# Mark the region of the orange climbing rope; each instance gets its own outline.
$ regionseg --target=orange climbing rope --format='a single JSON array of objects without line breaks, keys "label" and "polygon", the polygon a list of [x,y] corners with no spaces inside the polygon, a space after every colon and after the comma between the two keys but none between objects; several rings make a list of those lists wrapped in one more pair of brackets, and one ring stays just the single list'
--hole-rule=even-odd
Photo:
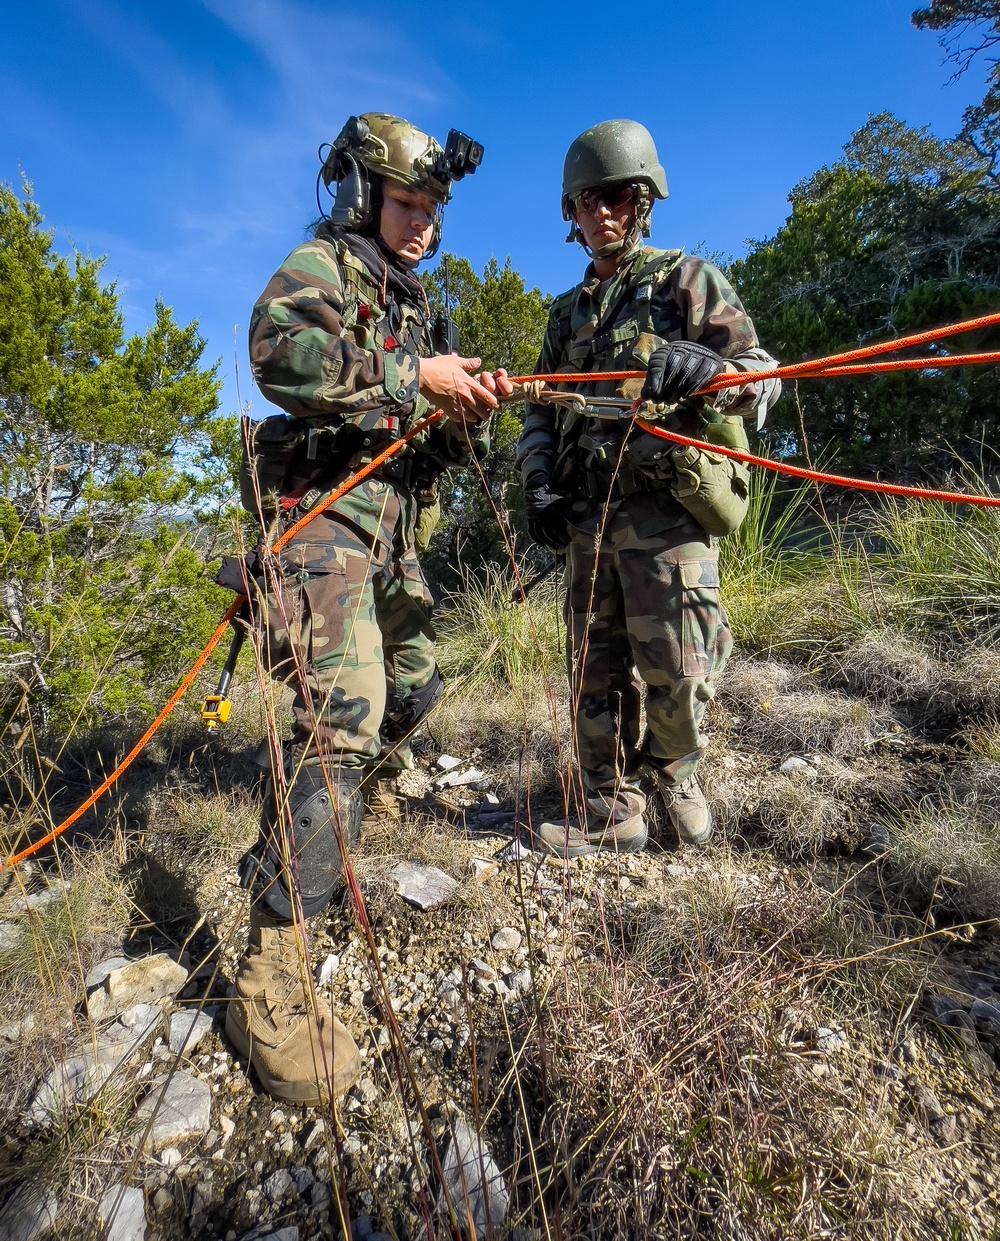
[{"label": "orange climbing rope", "polygon": [[801,479],[902,497],[987,507],[1000,508],[1000,497],[928,489],[825,473],[794,466],[755,455],[745,451],[706,442],[671,431],[637,417],[636,424],[643,430],[655,436],[682,445],[696,447],[709,453],[721,455],[746,463]]},{"label": "orange climbing rope", "polygon": [[[827,368],[843,366],[885,353],[890,353],[931,343],[935,341],[1000,324],[1000,311],[933,329],[811,360],[766,372],[754,372],[753,381],[774,377],[792,379],[813,376]],[[645,371],[636,371],[533,375],[513,378],[513,383],[533,380],[553,383],[613,381],[644,377]],[[708,393],[749,382],[746,374],[734,375],[719,375],[701,391]],[[918,360],[924,367],[933,368],[945,362],[945,357],[930,357]],[[979,356],[991,358],[995,355],[965,355],[968,359]]]},{"label": "orange climbing rope", "polygon": [[[774,378],[786,379],[831,377],[1000,362],[1000,353],[931,356],[864,365],[855,365],[869,358],[999,324],[1000,312],[825,357],[767,371],[719,375],[700,391],[706,395],[727,388]],[[802,479],[891,495],[1000,508],[1000,498],[917,488],[812,471],[678,434],[636,417],[637,426],[655,436]],[[118,780],[171,713],[195,679],[246,599],[240,596],[229,608],[175,691],[127,755],[77,809],[42,838],[0,864],[0,871],[24,860],[53,841],[83,816]],[[277,538],[269,550],[276,554],[305,526],[443,415],[436,410],[379,453],[374,459],[333,489],[330,494]],[[512,382],[585,383],[617,381],[644,377],[644,370],[563,374],[544,374],[512,377]]]},{"label": "orange climbing rope", "polygon": [[[0,871],[23,861],[53,841],[81,818],[119,779],[162,725],[189,688],[246,600],[246,596],[238,596],[228,608],[211,636],[169,699],[130,751],[84,802],[65,819],[35,843],[0,863]],[[274,554],[282,549],[299,531],[333,503],[374,471],[413,438],[443,416],[441,411],[436,411],[417,424],[333,490],[327,497],[289,527],[273,544],[270,550]]]},{"label": "orange climbing rope", "polygon": [[[1000,351],[912,358],[860,364],[835,363],[835,358],[821,360],[824,366],[814,365],[807,371],[799,364],[765,370],[720,374],[700,389],[698,395],[711,395],[724,389],[769,379],[789,380],[889,373],[897,371],[943,369],[958,366],[1000,364]],[[514,384],[531,382],[569,384],[613,382],[642,378],[647,374],[643,369],[626,371],[559,373],[512,377]]]}]

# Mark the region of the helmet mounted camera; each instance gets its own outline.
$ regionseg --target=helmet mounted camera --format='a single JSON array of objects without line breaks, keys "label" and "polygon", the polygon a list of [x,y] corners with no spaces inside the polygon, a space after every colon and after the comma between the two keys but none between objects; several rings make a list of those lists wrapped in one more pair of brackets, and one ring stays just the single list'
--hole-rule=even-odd
[{"label": "helmet mounted camera", "polygon": [[453,181],[461,180],[465,175],[474,173],[481,164],[485,147],[457,129],[450,129],[443,154],[438,161],[438,175]]}]

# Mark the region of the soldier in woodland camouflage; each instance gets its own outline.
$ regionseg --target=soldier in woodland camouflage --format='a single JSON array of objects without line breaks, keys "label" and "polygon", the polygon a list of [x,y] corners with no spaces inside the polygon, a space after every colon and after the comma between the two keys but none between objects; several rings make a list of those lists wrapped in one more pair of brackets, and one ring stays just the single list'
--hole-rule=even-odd
[{"label": "soldier in woodland camouflage", "polygon": [[476,374],[480,360],[434,353],[424,291],[411,269],[436,247],[451,183],[475,167],[482,150],[463,136],[446,150],[400,117],[373,112],[351,119],[331,148],[322,177],[338,189],[331,215],[282,264],[255,305],[250,326],[250,356],[255,380],[266,398],[286,412],[249,427],[243,493],[263,522],[293,522],[435,407],[447,415],[305,526],[260,580],[246,582],[264,638],[261,655],[270,674],[295,690],[293,738],[271,757],[272,780],[258,845],[245,857],[241,879],[252,890],[250,946],[238,970],[225,1028],[232,1042],[253,1064],[265,1090],[292,1103],[316,1104],[349,1088],[360,1070],[360,1057],[349,1031],[334,1015],[315,1011],[300,941],[302,921],[325,908],[341,877],[344,853],[361,829],[361,781],[386,751],[405,763],[407,738],[441,693],[430,622],[431,600],[414,551],[421,516],[434,502],[437,478],[447,466],[463,462],[484,439],[486,420],[511,387],[503,372]]},{"label": "soldier in woodland camouflage", "polygon": [[[671,445],[636,428],[630,417],[613,422],[551,405],[530,405],[518,449],[529,529],[534,539],[566,557],[567,656],[580,776],[579,815],[538,828],[536,846],[570,857],[602,849],[641,850],[647,839],[643,777],[652,776],[683,842],[704,844],[712,833],[712,818],[695,773],[707,742],[700,726],[733,641],[719,595],[717,538],[735,529],[747,509],[746,469],[721,455]],[[666,198],[666,178],[648,131],[634,121],[608,121],[582,133],[569,148],[563,175],[563,215],[570,223],[569,241],[579,240],[592,259],[581,284],[553,301],[537,373],[646,369],[646,379],[619,385],[597,379],[574,389],[588,396],[624,395],[649,401],[646,413],[695,438],[737,447],[747,446],[744,418],[760,423],[781,389],[774,380],[726,390],[711,401],[693,395],[718,372],[767,370],[776,364],[759,346],[751,320],[723,274],[706,260],[644,245],[653,198]],[[640,710],[645,686],[646,731],[640,736]]]}]

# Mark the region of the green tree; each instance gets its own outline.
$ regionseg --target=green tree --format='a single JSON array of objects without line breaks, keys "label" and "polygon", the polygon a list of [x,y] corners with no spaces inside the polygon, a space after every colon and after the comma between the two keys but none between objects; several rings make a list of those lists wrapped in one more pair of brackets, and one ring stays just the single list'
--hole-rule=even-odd
[{"label": "green tree", "polygon": [[31,724],[57,730],[122,716],[156,701],[200,645],[225,596],[206,581],[204,567],[226,522],[212,491],[227,471],[237,420],[218,416],[216,368],[200,365],[204,343],[194,323],[181,327],[159,301],[150,330],[125,338],[115,284],[101,284],[102,260],[75,253],[68,259],[57,253],[27,184],[21,195],[0,184],[0,623],[0,724],[16,732]]},{"label": "green tree", "polygon": [[918,28],[936,31],[948,58],[956,65],[955,78],[961,77],[978,56],[985,54],[989,69],[987,89],[982,101],[966,109],[958,140],[984,162],[988,179],[995,183],[1000,174],[1000,58],[988,54],[1000,44],[1000,0],[932,0],[931,4],[914,12],[911,19]]},{"label": "green tree", "polygon": [[[942,141],[885,113],[874,116],[848,143],[842,160],[817,172],[791,191],[791,214],[775,236],[753,245],[748,255],[731,266],[733,280],[753,314],[764,343],[786,364],[990,311],[1000,305],[1000,199],[990,183],[986,163],[963,140]],[[841,466],[863,469],[890,467],[895,475],[938,473],[952,464],[955,450],[968,451],[974,442],[995,444],[1000,433],[1000,390],[993,370],[965,368],[852,380],[802,381],[799,393],[803,421],[815,449],[831,445]],[[783,450],[800,451],[799,406],[786,398],[772,416],[772,434]],[[997,333],[942,342],[941,353],[998,346]]]},{"label": "green tree", "polygon": [[[443,310],[447,299],[459,333],[462,354],[481,358],[485,369],[505,368],[511,375],[532,373],[542,343],[550,300],[536,288],[528,289],[508,258],[502,267],[493,257],[478,276],[467,259],[444,253],[438,266],[422,277],[432,311]],[[520,493],[514,467],[515,446],[523,423],[524,405],[514,404],[503,407],[493,420],[490,452],[482,464],[482,479],[475,467],[452,479],[445,491],[445,518],[427,559],[428,574],[440,584],[453,585],[461,567],[472,568],[485,562],[506,563],[508,556],[499,532],[494,511],[512,510],[518,528]]]}]

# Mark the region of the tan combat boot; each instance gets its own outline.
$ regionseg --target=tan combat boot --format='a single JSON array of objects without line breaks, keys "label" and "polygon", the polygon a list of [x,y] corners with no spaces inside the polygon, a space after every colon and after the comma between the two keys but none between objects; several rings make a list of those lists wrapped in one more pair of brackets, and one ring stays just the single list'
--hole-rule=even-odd
[{"label": "tan combat boot", "polygon": [[683,781],[673,784],[657,776],[656,781],[666,809],[682,843],[700,847],[709,843],[714,831],[713,816],[696,776],[692,775]]},{"label": "tan combat boot", "polygon": [[250,941],[237,973],[227,1013],[226,1032],[236,1051],[250,1061],[264,1089],[273,1097],[304,1106],[317,1106],[346,1091],[359,1078],[360,1054],[347,1028],[330,1012],[313,1012],[303,978],[295,925],[277,919],[255,902],[250,912]]},{"label": "tan combat boot", "polygon": [[377,778],[371,776],[362,783],[364,802],[364,822],[370,824],[385,824],[391,826],[397,826],[402,823],[404,815],[403,801],[395,787],[395,777]]},{"label": "tan combat boot", "polygon": [[647,799],[639,790],[621,789],[614,793],[599,792],[588,795],[585,802],[585,820],[583,824],[571,819],[567,822],[543,822],[532,834],[531,847],[541,853],[570,858],[588,855],[599,851],[624,853],[641,851],[647,843],[648,833],[644,817]]}]

